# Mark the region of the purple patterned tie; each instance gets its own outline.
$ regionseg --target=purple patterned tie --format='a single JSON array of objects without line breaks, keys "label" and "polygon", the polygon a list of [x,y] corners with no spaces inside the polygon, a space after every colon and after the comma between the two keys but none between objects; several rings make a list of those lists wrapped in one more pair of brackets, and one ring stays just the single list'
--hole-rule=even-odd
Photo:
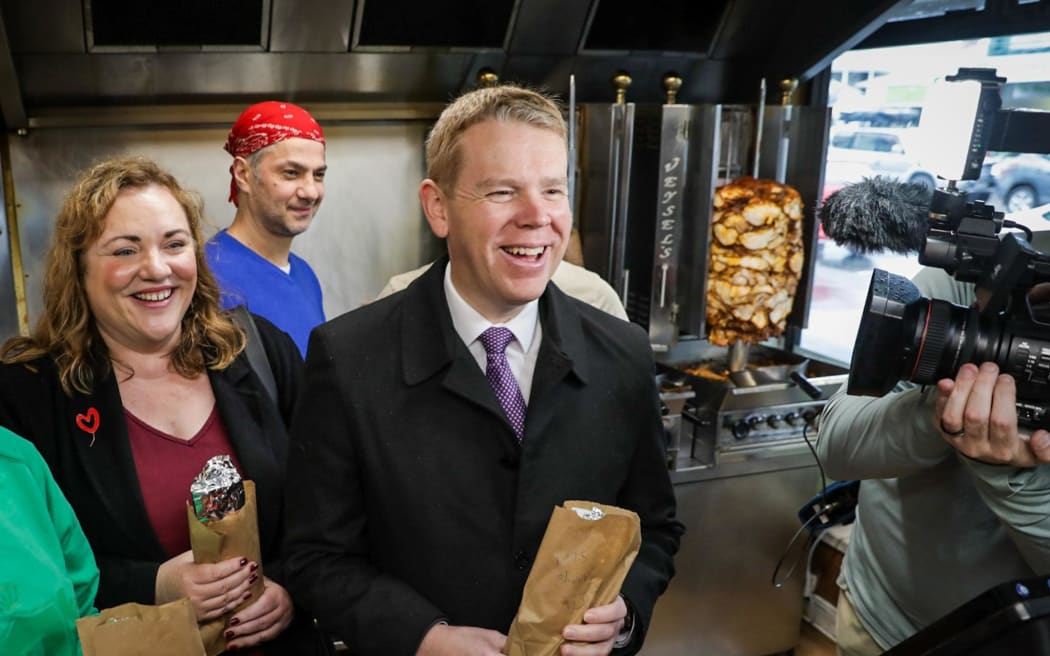
[{"label": "purple patterned tie", "polygon": [[519,442],[522,440],[525,420],[526,405],[519,387],[505,354],[506,346],[516,338],[509,329],[500,327],[491,327],[482,333],[479,338],[487,354],[486,375],[495,392],[497,397],[507,416]]}]

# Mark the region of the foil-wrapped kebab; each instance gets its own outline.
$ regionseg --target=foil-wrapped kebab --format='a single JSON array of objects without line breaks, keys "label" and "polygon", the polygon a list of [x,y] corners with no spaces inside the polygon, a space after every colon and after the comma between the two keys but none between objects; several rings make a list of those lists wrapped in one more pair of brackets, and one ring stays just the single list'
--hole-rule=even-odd
[{"label": "foil-wrapped kebab", "polygon": [[226,515],[242,508],[245,502],[245,494],[243,482],[229,455],[221,455],[210,458],[190,486],[191,499],[196,517],[203,523],[222,519]]}]

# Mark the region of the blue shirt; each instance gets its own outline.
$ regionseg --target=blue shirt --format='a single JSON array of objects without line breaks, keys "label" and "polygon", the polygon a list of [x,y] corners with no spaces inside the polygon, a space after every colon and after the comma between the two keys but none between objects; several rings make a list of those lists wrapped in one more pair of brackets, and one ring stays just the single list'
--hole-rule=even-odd
[{"label": "blue shirt", "polygon": [[285,272],[222,230],[210,239],[205,246],[206,259],[219,284],[222,293],[220,303],[225,310],[243,304],[251,311],[267,319],[290,336],[305,357],[310,330],[325,321],[321,288],[316,276],[306,261],[294,254],[289,254],[290,272]]}]

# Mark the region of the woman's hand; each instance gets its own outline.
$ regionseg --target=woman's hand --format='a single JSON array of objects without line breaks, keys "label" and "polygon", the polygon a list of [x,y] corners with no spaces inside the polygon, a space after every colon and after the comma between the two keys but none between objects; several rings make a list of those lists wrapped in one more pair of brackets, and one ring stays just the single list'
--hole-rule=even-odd
[{"label": "woman's hand", "polygon": [[293,618],[294,610],[290,595],[284,588],[270,579],[264,577],[264,590],[261,596],[249,606],[236,613],[227,623],[227,628],[224,633],[228,649],[242,649],[272,640],[289,626]]},{"label": "woman's hand", "polygon": [[233,558],[212,564],[195,564],[191,550],[187,551],[161,564],[157,573],[155,588],[155,600],[157,604],[167,603],[183,597],[188,597],[192,603],[198,622],[214,619],[230,612],[250,595],[249,587],[259,577],[255,572],[259,565],[244,558]]}]

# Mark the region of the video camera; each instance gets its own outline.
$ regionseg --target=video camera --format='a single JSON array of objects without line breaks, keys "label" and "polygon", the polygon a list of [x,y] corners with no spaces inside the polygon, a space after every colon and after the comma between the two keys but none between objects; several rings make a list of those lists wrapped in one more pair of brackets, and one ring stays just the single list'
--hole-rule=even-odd
[{"label": "video camera", "polygon": [[[902,379],[926,385],[955,375],[964,363],[994,362],[1016,380],[1019,425],[1050,430],[1050,294],[1041,300],[1029,292],[1039,283],[1050,283],[1050,256],[1033,248],[1029,229],[1004,218],[1004,214],[981,202],[969,202],[950,178],[946,189],[933,191],[924,243],[919,256],[920,263],[945,270],[959,281],[975,283],[976,305],[967,307],[924,297],[909,279],[878,269],[874,269],[851,362],[847,393],[883,396]],[[1050,113],[1024,110],[1000,110],[999,88],[1006,79],[996,77],[993,69],[962,69],[948,81],[978,81],[981,86],[964,170],[959,179],[974,179],[982,166],[985,150],[1050,153]],[[1020,228],[1025,234],[1002,232],[1003,228]],[[1024,112],[1023,120],[1016,120],[1016,112]]]}]

